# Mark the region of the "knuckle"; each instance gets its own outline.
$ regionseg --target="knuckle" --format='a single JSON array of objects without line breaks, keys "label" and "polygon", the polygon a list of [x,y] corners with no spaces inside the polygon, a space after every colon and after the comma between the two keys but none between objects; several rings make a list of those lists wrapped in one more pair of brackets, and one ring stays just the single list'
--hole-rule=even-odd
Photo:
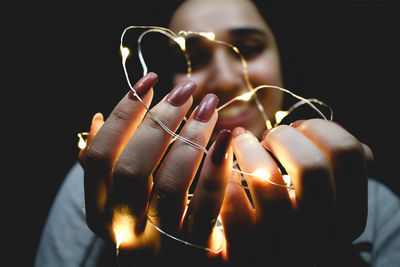
[{"label": "knuckle", "polygon": [[[197,144],[201,146],[204,146],[205,143],[207,143],[207,137],[203,134],[204,133],[198,130],[200,129],[191,128],[187,128],[180,136],[188,140],[193,143]],[[179,140],[179,144],[187,144],[183,141]]]},{"label": "knuckle", "polygon": [[128,121],[130,119],[131,115],[128,111],[122,108],[117,106],[113,111],[110,116],[110,118],[116,122],[121,121]]},{"label": "knuckle", "polygon": [[[161,125],[160,125],[158,121],[156,121],[154,117],[148,113],[142,122],[140,127],[146,127],[146,129],[151,129],[152,131],[156,131],[155,130],[160,132],[160,134],[165,134],[165,132]],[[164,116],[163,114],[155,111],[152,111],[153,115],[157,118],[164,124],[168,127],[167,121],[168,121]]]},{"label": "knuckle", "polygon": [[340,161],[346,160],[344,161],[350,160],[361,159],[364,155],[362,146],[360,142],[355,138],[354,137],[349,135],[341,138],[336,142],[332,146],[331,150],[331,154],[334,160],[342,160]]},{"label": "knuckle", "polygon": [[176,182],[172,182],[176,180],[177,179],[166,179],[169,177],[163,177],[163,179],[159,179],[158,183],[157,184],[157,194],[158,194],[160,198],[164,198],[168,197],[169,198],[182,195],[185,191],[182,187],[181,185]]},{"label": "knuckle", "polygon": [[329,163],[326,158],[322,157],[316,157],[309,159],[304,163],[300,165],[297,171],[302,178],[304,182],[304,183],[308,184],[311,183],[315,183],[315,181],[319,180],[323,177],[330,177],[331,175],[331,168]]},{"label": "knuckle", "polygon": [[100,164],[105,163],[107,162],[109,157],[105,151],[98,148],[98,147],[91,145],[93,146],[89,146],[89,147],[86,154],[86,160],[87,164],[96,163]]},{"label": "knuckle", "polygon": [[117,164],[114,169],[113,176],[116,182],[128,180],[133,180],[131,179],[138,178],[146,176],[145,175],[141,168],[135,167],[137,165],[131,164],[133,165],[123,164]]}]

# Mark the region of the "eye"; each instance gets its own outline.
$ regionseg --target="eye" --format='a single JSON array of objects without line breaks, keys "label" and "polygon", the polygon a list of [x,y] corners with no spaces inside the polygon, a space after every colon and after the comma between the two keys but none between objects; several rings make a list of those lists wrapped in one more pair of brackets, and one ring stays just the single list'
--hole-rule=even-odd
[{"label": "eye", "polygon": [[242,55],[247,59],[251,59],[258,55],[262,53],[266,47],[266,45],[262,43],[256,42],[239,42],[241,43],[236,43],[235,45],[239,50]]}]

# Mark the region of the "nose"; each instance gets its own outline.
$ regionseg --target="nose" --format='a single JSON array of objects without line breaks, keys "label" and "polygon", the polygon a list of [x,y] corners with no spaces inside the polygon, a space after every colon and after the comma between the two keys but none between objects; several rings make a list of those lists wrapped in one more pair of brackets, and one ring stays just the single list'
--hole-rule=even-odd
[{"label": "nose", "polygon": [[242,65],[239,59],[235,56],[234,52],[229,49],[231,48],[220,46],[215,48],[211,62],[211,65],[209,69],[209,81],[208,86],[219,96],[235,94],[245,86],[243,76],[243,72]]}]

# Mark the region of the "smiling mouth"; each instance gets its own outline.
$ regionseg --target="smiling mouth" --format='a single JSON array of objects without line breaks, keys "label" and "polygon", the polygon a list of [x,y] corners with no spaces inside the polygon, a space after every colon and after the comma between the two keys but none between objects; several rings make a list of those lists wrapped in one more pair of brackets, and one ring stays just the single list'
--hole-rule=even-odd
[{"label": "smiling mouth", "polygon": [[251,104],[251,102],[243,102],[239,103],[234,103],[226,107],[219,111],[217,125],[224,128],[234,128],[232,127],[243,125],[253,118],[257,111],[256,106]]}]

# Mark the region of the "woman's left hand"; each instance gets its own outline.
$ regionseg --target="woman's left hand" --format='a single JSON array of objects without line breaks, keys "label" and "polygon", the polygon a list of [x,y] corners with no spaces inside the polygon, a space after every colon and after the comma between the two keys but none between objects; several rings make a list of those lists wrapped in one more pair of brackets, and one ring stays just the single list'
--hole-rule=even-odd
[{"label": "woman's left hand", "polygon": [[[363,232],[366,223],[367,211],[367,165],[373,158],[371,150],[343,128],[335,123],[319,119],[294,122],[291,126],[280,126],[266,132],[261,143],[249,132],[242,128],[236,128],[234,132],[233,149],[241,169],[249,174],[257,171],[258,175],[245,176],[251,196],[251,202],[238,182],[232,180],[228,186],[221,214],[226,233],[228,258],[234,262],[261,263],[273,262],[281,264],[292,263],[317,263],[328,261],[339,246],[349,244]],[[263,146],[273,154],[287,171],[294,186],[293,190],[271,184],[267,179],[283,186],[284,180],[276,162]]]}]

